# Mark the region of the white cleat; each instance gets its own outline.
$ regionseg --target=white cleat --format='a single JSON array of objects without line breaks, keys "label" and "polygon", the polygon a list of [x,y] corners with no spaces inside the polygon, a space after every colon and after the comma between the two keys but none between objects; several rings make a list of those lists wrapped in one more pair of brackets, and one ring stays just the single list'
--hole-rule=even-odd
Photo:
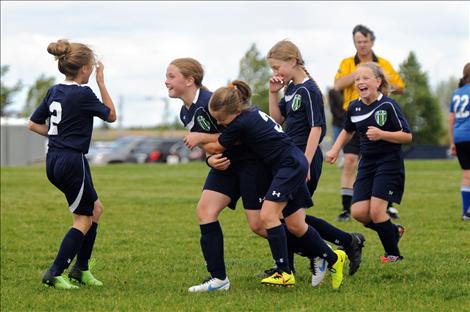
[{"label": "white cleat", "polygon": [[327,262],[325,259],[318,257],[313,258],[315,259],[311,259],[310,269],[312,273],[311,285],[314,287],[318,286],[323,280],[325,276],[327,269]]},{"label": "white cleat", "polygon": [[189,292],[202,292],[221,291],[225,291],[229,290],[230,286],[230,282],[227,276],[224,280],[210,277],[201,283],[201,284],[193,286],[188,289]]}]

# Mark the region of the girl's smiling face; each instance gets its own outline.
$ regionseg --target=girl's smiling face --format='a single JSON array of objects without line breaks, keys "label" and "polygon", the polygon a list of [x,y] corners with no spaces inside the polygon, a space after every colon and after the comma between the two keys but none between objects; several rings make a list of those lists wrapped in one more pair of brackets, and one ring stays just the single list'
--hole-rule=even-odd
[{"label": "girl's smiling face", "polygon": [[170,64],[167,69],[166,76],[165,84],[168,90],[168,94],[170,98],[180,98],[187,91],[189,86],[193,83],[193,79],[185,78],[179,69],[179,68],[172,64]]},{"label": "girl's smiling face", "polygon": [[375,76],[373,72],[370,68],[364,66],[360,66],[356,69],[355,76],[355,86],[358,91],[360,96],[364,103],[369,104],[373,102],[378,97],[379,87],[382,81],[381,78]]}]

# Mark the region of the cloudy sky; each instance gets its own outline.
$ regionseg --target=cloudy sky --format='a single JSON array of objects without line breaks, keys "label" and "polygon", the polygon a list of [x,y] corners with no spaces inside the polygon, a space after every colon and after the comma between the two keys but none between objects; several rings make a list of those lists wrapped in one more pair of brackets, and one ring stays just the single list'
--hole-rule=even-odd
[{"label": "cloudy sky", "polygon": [[[46,50],[48,44],[61,38],[89,44],[105,65],[105,75],[108,88],[116,104],[122,99],[123,126],[150,126],[161,122],[167,93],[164,84],[166,67],[174,58],[191,56],[199,60],[204,66],[206,72],[204,84],[213,90],[238,76],[239,60],[254,42],[263,56],[278,40],[289,39],[300,48],[308,69],[323,90],[332,85],[335,73],[341,60],[355,53],[351,31],[356,24],[364,24],[373,30],[377,37],[374,48],[375,53],[389,60],[396,69],[405,59],[410,51],[414,51],[432,86],[452,76],[460,78],[463,65],[470,60],[470,2],[433,1],[357,2],[227,1],[174,1],[170,2],[158,1],[102,1],[52,1],[48,2],[34,1],[1,1],[1,65],[10,65],[10,71],[3,80],[8,86],[20,79],[26,85],[30,85],[42,74],[55,77],[57,82],[64,79],[58,71],[54,59]],[[19,110],[24,105],[25,95],[24,91],[17,95],[11,109]],[[171,121],[177,116],[181,102],[177,100],[170,100]],[[98,93],[94,80],[89,85]]]}]

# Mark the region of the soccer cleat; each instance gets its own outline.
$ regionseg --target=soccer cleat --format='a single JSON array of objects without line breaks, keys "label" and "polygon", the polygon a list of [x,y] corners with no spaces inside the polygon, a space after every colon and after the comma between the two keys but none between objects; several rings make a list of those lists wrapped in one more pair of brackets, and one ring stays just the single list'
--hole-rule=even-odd
[{"label": "soccer cleat", "polygon": [[316,258],[310,259],[310,270],[312,274],[311,283],[312,287],[315,287],[319,285],[323,280],[325,276],[327,268],[327,262],[325,259],[318,257],[314,257]]},{"label": "soccer cleat", "polygon": [[387,213],[390,217],[392,219],[396,220],[400,219],[398,211],[396,208],[391,206],[387,208]]},{"label": "soccer cleat", "polygon": [[228,278],[227,276],[224,280],[223,280],[216,278],[209,277],[200,284],[198,285],[193,286],[188,289],[189,292],[202,292],[221,291],[225,291],[229,290],[230,286],[230,282]]},{"label": "soccer cleat", "polygon": [[385,255],[387,256],[380,256],[380,259],[381,263],[397,262],[403,260],[403,257],[401,256]]},{"label": "soccer cleat", "polygon": [[347,211],[343,211],[336,219],[336,221],[342,222],[346,221],[350,221],[351,219],[350,213]]},{"label": "soccer cleat", "polygon": [[395,226],[397,230],[397,241],[399,242],[403,235],[404,235],[405,231],[405,227],[403,225],[399,224],[395,224]]},{"label": "soccer cleat", "polygon": [[467,214],[462,215],[462,221],[470,221],[470,213],[465,213]]},{"label": "soccer cleat", "polygon": [[79,287],[72,284],[67,278],[67,277],[61,275],[57,276],[53,276],[49,270],[44,274],[42,281],[42,282],[46,287],[50,287],[58,289],[67,289],[65,290],[74,289],[78,289]]},{"label": "soccer cleat", "polygon": [[93,276],[90,270],[83,271],[78,268],[79,267],[73,266],[71,270],[69,271],[68,276],[70,280],[75,281],[81,284],[89,286],[103,286],[103,283],[97,279]]},{"label": "soccer cleat", "polygon": [[349,275],[351,276],[355,274],[358,270],[360,266],[362,259],[362,249],[364,246],[365,238],[363,234],[359,233],[350,233],[351,237],[352,235],[352,240],[351,244],[349,248],[345,248],[345,251],[348,257],[349,261]]},{"label": "soccer cleat", "polygon": [[293,273],[290,274],[285,272],[275,272],[274,274],[268,277],[264,278],[261,282],[262,284],[267,285],[274,286],[293,287],[295,284],[295,278]]},{"label": "soccer cleat", "polygon": [[332,288],[336,290],[339,289],[343,281],[343,270],[347,257],[346,253],[344,251],[340,250],[335,250],[336,255],[337,254],[338,258],[336,262],[329,269],[331,273],[332,283]]}]

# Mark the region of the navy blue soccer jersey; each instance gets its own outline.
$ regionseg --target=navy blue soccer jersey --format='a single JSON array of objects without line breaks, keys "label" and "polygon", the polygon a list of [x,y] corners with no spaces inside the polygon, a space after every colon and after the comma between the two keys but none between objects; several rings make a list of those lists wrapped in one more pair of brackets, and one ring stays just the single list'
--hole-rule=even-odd
[{"label": "navy blue soccer jersey", "polygon": [[50,148],[69,149],[75,150],[87,154],[91,139],[93,127],[93,117],[96,116],[103,120],[107,120],[111,110],[103,104],[89,87],[76,84],[61,84],[53,85],[48,91],[46,96],[31,117],[30,120],[38,124],[45,124],[46,120],[49,119],[48,144]]},{"label": "navy blue soccer jersey", "polygon": [[279,103],[281,113],[285,118],[283,126],[286,132],[298,147],[304,150],[312,127],[321,127],[322,131],[319,143],[321,143],[326,132],[326,126],[323,99],[321,93],[315,83],[308,78],[300,84],[289,83],[284,96]]},{"label": "navy blue soccer jersey", "polygon": [[455,114],[454,128],[453,129],[454,143],[466,142],[470,141],[470,107],[469,103],[470,99],[470,84],[466,84],[456,90],[455,90],[451,98],[450,108],[450,112]]},{"label": "navy blue soccer jersey", "polygon": [[271,166],[275,165],[278,162],[287,154],[287,150],[295,146],[290,137],[283,131],[282,127],[278,124],[268,115],[254,107],[251,110],[244,111],[231,122],[219,138],[219,143],[228,150],[234,147],[239,140],[245,145],[262,161]]},{"label": "navy blue soccer jersey", "polygon": [[197,97],[196,102],[190,106],[189,110],[183,105],[180,112],[180,119],[187,130],[191,132],[218,133],[219,131],[217,124],[215,120],[208,112],[208,105],[212,92],[205,90],[199,89]]},{"label": "navy blue soccer jersey", "polygon": [[393,132],[398,131],[410,132],[408,124],[398,104],[392,99],[380,94],[378,99],[369,105],[364,104],[360,98],[351,102],[348,108],[344,129],[348,132],[352,132],[356,131],[359,135],[360,141],[360,150],[363,155],[374,154],[385,154],[395,152],[401,150],[401,144],[393,143],[382,140],[374,141],[370,141],[367,137],[366,133],[369,126],[373,126],[385,131]]}]

